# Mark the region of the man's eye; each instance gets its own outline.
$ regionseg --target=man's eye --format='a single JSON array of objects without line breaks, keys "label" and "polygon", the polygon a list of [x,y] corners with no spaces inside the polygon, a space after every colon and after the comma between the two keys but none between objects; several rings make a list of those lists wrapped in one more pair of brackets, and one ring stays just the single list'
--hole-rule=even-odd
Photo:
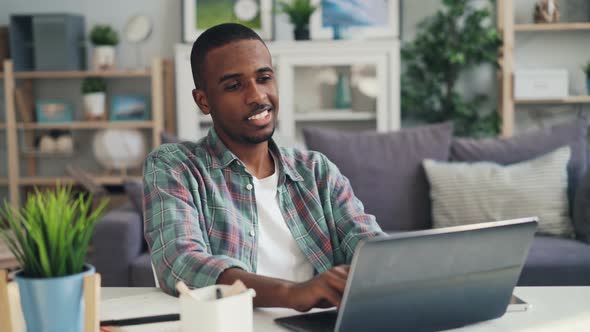
[{"label": "man's eye", "polygon": [[259,78],[259,81],[264,82],[272,80],[272,77],[269,75],[265,75],[267,76],[263,76]]},{"label": "man's eye", "polygon": [[239,83],[232,83],[234,84],[227,85],[225,88],[226,91],[234,91],[238,89],[239,87]]}]

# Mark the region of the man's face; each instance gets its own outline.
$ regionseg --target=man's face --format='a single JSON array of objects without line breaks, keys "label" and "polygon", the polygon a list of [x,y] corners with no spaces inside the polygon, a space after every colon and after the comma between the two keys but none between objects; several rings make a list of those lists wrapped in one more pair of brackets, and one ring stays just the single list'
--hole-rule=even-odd
[{"label": "man's face", "polygon": [[193,90],[193,97],[204,114],[211,114],[217,132],[221,138],[239,144],[257,144],[269,140],[273,135],[277,121],[278,105],[277,87],[272,66],[272,58],[265,45],[257,40],[240,40],[212,50],[206,56],[203,73],[203,80],[204,86],[199,89]]}]

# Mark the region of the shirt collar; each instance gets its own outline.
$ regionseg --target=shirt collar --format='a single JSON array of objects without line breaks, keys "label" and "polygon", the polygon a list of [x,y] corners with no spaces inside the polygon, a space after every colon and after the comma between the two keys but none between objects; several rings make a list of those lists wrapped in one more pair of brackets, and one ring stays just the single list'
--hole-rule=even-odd
[{"label": "shirt collar", "polygon": [[[212,168],[226,168],[233,162],[240,159],[228,149],[217,134],[214,128],[211,128],[206,138],[206,146],[212,161]],[[269,148],[273,156],[278,159],[279,173],[279,178],[281,178],[283,173],[285,174],[294,181],[302,181],[303,178],[296,169],[294,165],[295,160],[284,154],[273,139],[271,138],[269,142]]]}]

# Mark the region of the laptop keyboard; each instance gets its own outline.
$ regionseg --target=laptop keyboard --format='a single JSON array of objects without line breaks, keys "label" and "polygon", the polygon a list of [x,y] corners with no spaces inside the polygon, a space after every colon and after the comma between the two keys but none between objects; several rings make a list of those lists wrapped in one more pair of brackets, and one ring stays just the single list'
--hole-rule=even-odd
[{"label": "laptop keyboard", "polygon": [[338,314],[336,310],[330,310],[321,312],[287,317],[276,319],[276,323],[296,332],[334,332],[336,321]]}]

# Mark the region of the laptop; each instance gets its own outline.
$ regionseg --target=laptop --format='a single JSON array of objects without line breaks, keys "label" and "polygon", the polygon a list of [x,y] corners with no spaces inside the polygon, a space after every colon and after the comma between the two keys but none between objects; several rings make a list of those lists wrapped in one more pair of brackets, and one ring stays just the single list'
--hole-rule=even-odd
[{"label": "laptop", "polygon": [[335,331],[340,332],[365,331],[435,331],[456,328],[477,322],[497,318],[504,314],[510,301],[536,230],[537,218],[527,218],[385,235],[364,240],[358,245],[353,258],[347,282],[339,310],[334,310],[275,319],[276,323],[293,331],[304,332]]}]

